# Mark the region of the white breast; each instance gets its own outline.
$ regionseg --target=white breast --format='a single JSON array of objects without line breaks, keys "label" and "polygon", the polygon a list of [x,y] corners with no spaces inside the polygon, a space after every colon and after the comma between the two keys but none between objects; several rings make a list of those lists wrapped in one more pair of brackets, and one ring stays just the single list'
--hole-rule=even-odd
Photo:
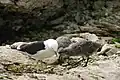
[{"label": "white breast", "polygon": [[45,47],[46,49],[50,49],[56,51],[57,53],[58,48],[58,44],[56,40],[52,39],[47,39],[49,40],[44,41]]},{"label": "white breast", "polygon": [[45,41],[44,40],[45,50],[38,51],[36,54],[32,55],[32,57],[38,60],[42,60],[46,58],[51,58],[49,57],[55,56],[55,52],[57,52],[58,48],[58,44],[56,40],[52,39],[49,39]]}]

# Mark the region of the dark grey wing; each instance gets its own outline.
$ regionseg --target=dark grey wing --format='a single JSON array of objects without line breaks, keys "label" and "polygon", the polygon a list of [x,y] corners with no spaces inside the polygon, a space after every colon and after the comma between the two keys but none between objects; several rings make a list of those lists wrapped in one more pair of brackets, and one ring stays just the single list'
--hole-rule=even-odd
[{"label": "dark grey wing", "polygon": [[44,45],[43,41],[36,41],[38,42],[33,42],[29,44],[21,45],[20,47],[20,51],[23,51],[31,54],[35,54],[36,52],[40,50],[44,50],[45,49],[45,45]]}]

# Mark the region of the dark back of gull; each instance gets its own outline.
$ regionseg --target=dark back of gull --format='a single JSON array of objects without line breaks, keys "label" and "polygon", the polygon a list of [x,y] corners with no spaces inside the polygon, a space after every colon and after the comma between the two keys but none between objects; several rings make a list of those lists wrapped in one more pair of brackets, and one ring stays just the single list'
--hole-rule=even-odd
[{"label": "dark back of gull", "polygon": [[33,42],[29,44],[25,44],[21,45],[19,50],[22,51],[24,51],[31,54],[35,54],[36,52],[40,50],[44,50],[45,49],[45,45],[44,45],[43,41],[36,41],[34,42]]}]

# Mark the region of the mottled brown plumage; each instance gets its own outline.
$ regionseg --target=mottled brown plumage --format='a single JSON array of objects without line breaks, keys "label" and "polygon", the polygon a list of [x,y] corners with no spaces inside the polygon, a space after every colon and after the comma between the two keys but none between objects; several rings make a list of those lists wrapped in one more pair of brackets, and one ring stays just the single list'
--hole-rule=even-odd
[{"label": "mottled brown plumage", "polygon": [[69,47],[67,47],[63,49],[60,51],[59,52],[59,53],[63,53],[71,56],[83,55],[88,56],[90,55],[98,49],[99,49],[101,45],[95,42],[89,41],[81,41],[83,42],[78,42],[70,44]]},{"label": "mottled brown plumage", "polygon": [[86,66],[88,62],[89,56],[91,55],[100,48],[101,45],[98,43],[90,41],[85,41],[87,40],[83,41],[82,41],[70,44],[69,46],[60,50],[59,53],[61,55],[75,56],[81,56],[85,57],[83,56],[87,57],[87,61],[85,65],[83,66]]}]

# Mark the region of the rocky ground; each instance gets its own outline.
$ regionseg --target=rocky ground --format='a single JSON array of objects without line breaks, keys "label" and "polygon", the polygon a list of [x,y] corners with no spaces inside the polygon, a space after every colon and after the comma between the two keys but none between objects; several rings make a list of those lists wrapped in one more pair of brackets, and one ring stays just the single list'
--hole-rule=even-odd
[{"label": "rocky ground", "polygon": [[[110,44],[112,39],[112,37],[98,37],[94,34],[86,33],[80,33],[79,36],[75,34],[72,34],[61,36],[62,38],[66,37],[71,39],[73,41],[78,41],[79,39],[81,40],[80,36],[83,39],[88,39],[86,40],[96,41],[103,45],[101,49],[100,47],[100,50],[91,55],[87,65],[86,67],[82,66],[85,64],[86,60],[87,59],[83,59],[83,57],[79,56],[71,56],[68,58],[64,58],[64,60],[60,63],[54,58],[55,60],[52,62],[53,58],[48,58],[48,59],[45,63],[44,60],[40,61],[34,59],[27,55],[26,55],[27,53],[13,49],[10,48],[9,45],[4,46],[0,46],[0,80],[51,80],[49,79],[58,80],[119,80],[120,78],[119,76],[120,72],[119,73],[120,67],[120,47],[119,49],[120,44],[119,43],[115,44]],[[64,41],[59,41],[59,39],[57,40],[60,42],[66,42],[66,40]],[[110,42],[109,43],[109,44],[106,43]],[[51,63],[49,63],[50,61]]]},{"label": "rocky ground", "polygon": [[97,35],[105,36],[120,37],[119,35],[120,35],[119,31],[120,31],[119,25],[120,15],[120,11],[119,13],[120,5],[119,7],[120,1],[118,0],[107,0],[109,1],[101,0],[90,1],[88,0],[80,0],[82,1],[76,0],[28,0],[30,1],[26,0],[0,0],[0,45],[4,45],[6,43],[13,43],[17,41],[25,41],[44,40],[50,38],[56,38],[61,35],[66,34],[86,32],[94,33]]},{"label": "rocky ground", "polygon": [[[119,25],[120,17],[120,1],[118,0],[62,0],[0,0],[0,80],[47,80],[45,79],[50,80],[50,79],[57,80],[120,80],[119,74],[120,75],[119,69],[120,65],[120,23]],[[56,39],[57,37],[57,41],[64,47],[69,45],[71,40],[76,42],[83,39],[88,40],[95,42],[97,42],[101,44],[101,46],[98,51],[91,55],[87,65],[85,68],[84,64],[86,63],[86,59],[80,56],[70,56],[69,58],[65,56],[61,60],[61,62],[58,62],[58,58],[52,57],[49,58],[41,61],[36,60],[30,57],[27,53],[15,50],[16,49],[12,49],[8,46],[15,42],[20,41],[28,42],[27,41],[45,40],[51,38],[52,38]]]}]

